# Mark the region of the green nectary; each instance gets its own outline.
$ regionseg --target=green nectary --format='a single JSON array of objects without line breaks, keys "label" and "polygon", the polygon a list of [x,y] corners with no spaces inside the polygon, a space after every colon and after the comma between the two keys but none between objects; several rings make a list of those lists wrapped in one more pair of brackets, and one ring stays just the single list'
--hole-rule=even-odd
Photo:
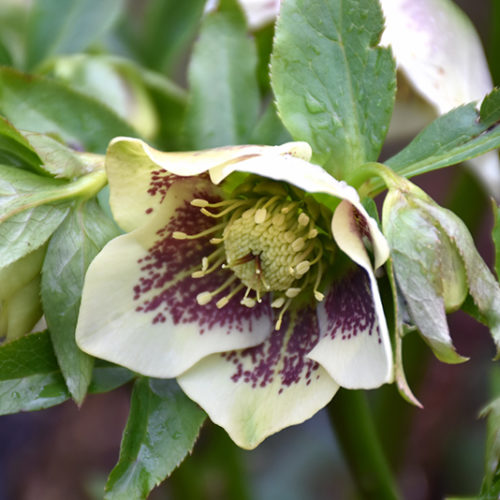
[{"label": "green nectary", "polygon": [[201,212],[208,217],[223,219],[207,231],[194,235],[177,232],[172,236],[180,239],[201,237],[210,234],[219,235],[210,239],[217,249],[202,259],[201,267],[192,274],[193,278],[198,278],[222,268],[233,271],[219,289],[201,292],[196,299],[201,306],[208,303],[237,280],[239,284],[216,302],[217,307],[223,307],[238,293],[246,289],[241,304],[252,308],[267,293],[273,293],[271,305],[281,310],[275,327],[279,329],[284,311],[288,309],[295,298],[309,294],[320,302],[324,296],[319,290],[325,267],[324,259],[331,259],[331,248],[325,253],[322,235],[329,231],[323,227],[323,218],[318,204],[311,198],[306,201],[302,194],[290,191],[280,183],[260,182],[254,180],[246,184],[246,189],[239,189],[223,201],[212,203],[202,199],[191,200],[192,205],[200,207]]}]

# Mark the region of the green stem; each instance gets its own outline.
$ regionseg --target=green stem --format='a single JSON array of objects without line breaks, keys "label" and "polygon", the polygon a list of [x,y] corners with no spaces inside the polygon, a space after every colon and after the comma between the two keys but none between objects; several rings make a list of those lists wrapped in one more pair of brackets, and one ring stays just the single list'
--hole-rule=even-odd
[{"label": "green stem", "polygon": [[105,170],[97,170],[89,174],[83,176],[72,182],[66,184],[62,184],[55,188],[43,191],[29,193],[23,195],[22,202],[15,205],[13,209],[1,215],[0,222],[15,214],[25,210],[49,203],[73,199],[79,197],[85,199],[95,196],[107,183],[107,178]]},{"label": "green stem", "polygon": [[377,194],[385,188],[403,187],[408,181],[396,173],[386,165],[376,162],[369,162],[362,165],[346,179],[347,183],[357,189],[361,197],[372,197]]},{"label": "green stem", "polygon": [[369,407],[364,392],[340,389],[328,408],[330,420],[335,429],[338,441],[343,452],[361,496],[366,499],[373,499],[396,500],[400,498],[396,485],[380,443],[371,415]]}]

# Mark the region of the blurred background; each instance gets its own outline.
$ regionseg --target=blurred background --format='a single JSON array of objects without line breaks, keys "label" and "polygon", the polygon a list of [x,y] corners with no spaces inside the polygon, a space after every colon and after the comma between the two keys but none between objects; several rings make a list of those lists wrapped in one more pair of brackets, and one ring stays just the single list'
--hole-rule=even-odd
[{"label": "blurred background", "polygon": [[[456,366],[439,363],[415,334],[405,338],[405,364],[410,385],[426,409],[422,410],[412,407],[401,399],[395,387],[386,387],[369,394],[378,429],[406,500],[440,499],[446,496],[473,496],[479,491],[484,468],[485,421],[478,419],[478,413],[490,397],[489,384],[494,347],[485,328],[460,312],[449,316],[450,329],[459,353],[472,359],[467,363]],[[356,498],[353,484],[338,448],[326,414],[324,410],[303,425],[287,429],[268,439],[254,451],[239,450],[219,428],[207,421],[192,455],[149,497],[154,500],[165,499],[312,500]],[[89,395],[80,409],[70,402],[43,411],[0,417],[0,500],[89,500],[101,498],[106,478],[118,458],[121,435],[127,419],[131,387],[125,386],[110,393],[99,395]],[[493,264],[494,252],[490,235],[493,222],[489,200],[473,178],[460,166],[421,176],[417,181],[436,201],[455,210],[469,226],[484,258],[489,265]],[[104,41],[97,42],[90,50],[97,52],[104,50],[130,57],[130,36],[143,37],[135,46],[151,49],[147,31],[139,29],[150,0],[130,0]],[[498,5],[493,11],[494,0],[456,0],[477,28],[492,64],[493,77],[499,85],[500,22]],[[185,58],[181,57],[174,61],[146,51],[140,63],[158,71],[164,71],[180,86],[186,86]],[[30,2],[1,1],[0,6],[0,29],[8,29],[21,36]],[[387,143],[382,156],[388,157],[404,145],[404,140]],[[195,31],[182,34],[182,43],[188,55]],[[466,208],[459,202],[465,192],[469,201]],[[17,12],[16,25],[11,22],[13,4]],[[181,36],[172,34],[173,44]],[[15,52],[10,64],[16,65]]]}]

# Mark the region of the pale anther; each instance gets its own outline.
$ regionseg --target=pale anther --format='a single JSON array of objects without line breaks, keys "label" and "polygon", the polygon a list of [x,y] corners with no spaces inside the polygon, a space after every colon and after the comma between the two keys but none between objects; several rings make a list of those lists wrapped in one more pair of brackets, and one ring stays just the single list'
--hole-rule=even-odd
[{"label": "pale anther", "polygon": [[297,252],[303,249],[305,244],[305,242],[303,238],[302,237],[298,237],[291,245],[292,249],[296,252]]},{"label": "pale anther", "polygon": [[205,207],[209,205],[209,203],[207,200],[201,199],[194,199],[191,201],[191,205],[193,206],[200,207]]},{"label": "pale anther", "polygon": [[207,304],[211,301],[213,296],[212,293],[206,291],[198,294],[196,298],[198,304],[202,306]]},{"label": "pale anther", "polygon": [[324,294],[323,294],[317,290],[314,290],[314,295],[315,299],[319,302],[323,301],[324,297]]},{"label": "pale anther", "polygon": [[256,304],[256,300],[252,298],[248,297],[245,297],[239,302],[243,305],[249,308],[251,308],[255,306]]},{"label": "pale anther", "polygon": [[280,308],[284,305],[285,301],[285,298],[281,296],[277,298],[272,301],[271,306],[273,308]]},{"label": "pale anther", "polygon": [[290,288],[286,290],[285,295],[290,298],[294,298],[295,297],[300,293],[302,289],[294,287],[295,288]]},{"label": "pale anther", "polygon": [[267,214],[267,210],[265,208],[261,208],[255,211],[254,220],[256,224],[260,224],[264,222],[266,218]]},{"label": "pale anther", "polygon": [[178,231],[174,231],[172,234],[172,237],[175,239],[181,240],[189,238],[188,237],[188,235],[186,233]]},{"label": "pale anther", "polygon": [[298,223],[303,226],[307,226],[310,220],[309,216],[303,212],[299,215],[298,219]]},{"label": "pale anther", "polygon": [[301,276],[308,272],[310,268],[310,262],[308,261],[302,261],[295,267],[295,271],[296,275]]},{"label": "pale anther", "polygon": [[278,319],[275,326],[275,330],[279,330],[281,327],[282,322],[284,314],[290,305],[292,300],[290,299],[288,299],[288,300],[280,311]]}]

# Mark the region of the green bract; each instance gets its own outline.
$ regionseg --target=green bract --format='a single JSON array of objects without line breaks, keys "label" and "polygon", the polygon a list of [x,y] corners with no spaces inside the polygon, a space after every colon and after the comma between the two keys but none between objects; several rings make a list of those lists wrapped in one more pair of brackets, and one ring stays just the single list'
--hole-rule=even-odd
[{"label": "green bract", "polygon": [[460,308],[469,293],[474,304],[489,326],[498,348],[500,344],[500,287],[477,251],[471,236],[464,223],[452,212],[439,206],[419,188],[407,181],[401,180],[399,186],[392,186],[385,200],[383,210],[383,229],[389,243],[397,283],[406,302],[412,320],[439,359],[448,362],[460,362],[466,360],[455,352],[449,334],[445,313]]}]

